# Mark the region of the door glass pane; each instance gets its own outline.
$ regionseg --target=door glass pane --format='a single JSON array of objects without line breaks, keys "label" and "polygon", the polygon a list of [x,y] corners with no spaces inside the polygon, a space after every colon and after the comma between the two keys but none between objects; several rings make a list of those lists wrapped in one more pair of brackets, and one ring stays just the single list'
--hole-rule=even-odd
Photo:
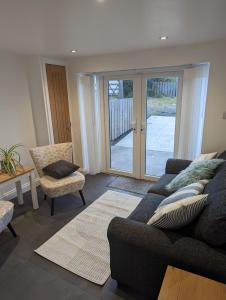
[{"label": "door glass pane", "polygon": [[146,122],[145,126],[146,128],[145,163],[145,171],[146,175],[157,176],[164,174],[166,161],[174,156],[175,125],[176,121],[176,108],[178,85],[178,77],[162,77],[160,78],[153,78],[147,79],[146,111]]},{"label": "door glass pane", "polygon": [[110,159],[110,168],[113,169],[126,172],[133,172],[133,133],[132,129],[133,119],[133,80],[108,80],[108,99],[109,117]]}]

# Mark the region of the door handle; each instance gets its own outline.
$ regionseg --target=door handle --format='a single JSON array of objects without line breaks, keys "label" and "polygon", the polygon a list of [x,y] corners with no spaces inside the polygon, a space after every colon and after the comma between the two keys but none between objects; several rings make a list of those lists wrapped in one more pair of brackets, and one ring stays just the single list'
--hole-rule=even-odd
[{"label": "door handle", "polygon": [[141,126],[141,130],[140,128],[141,133],[144,133],[146,130],[146,123],[142,123]]},{"label": "door handle", "polygon": [[137,130],[137,122],[132,122],[131,124],[131,128],[136,134]]}]

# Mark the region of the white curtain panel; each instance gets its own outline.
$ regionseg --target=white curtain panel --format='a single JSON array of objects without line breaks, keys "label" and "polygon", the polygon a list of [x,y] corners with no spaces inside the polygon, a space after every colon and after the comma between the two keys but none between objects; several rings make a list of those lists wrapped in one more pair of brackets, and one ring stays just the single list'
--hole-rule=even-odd
[{"label": "white curtain panel", "polygon": [[98,78],[94,76],[84,76],[80,75],[78,79],[79,93],[79,104],[81,128],[81,132],[83,155],[83,168],[86,173],[92,174],[96,174],[100,172],[102,168],[102,146],[101,135],[100,100],[100,90],[99,85],[100,83]]},{"label": "white curtain panel", "polygon": [[209,68],[209,64],[203,64],[190,69],[184,70],[183,85],[182,100],[181,111],[180,132],[179,137],[178,158],[189,159],[193,160],[201,154],[202,143],[204,122],[206,102],[208,84]]}]

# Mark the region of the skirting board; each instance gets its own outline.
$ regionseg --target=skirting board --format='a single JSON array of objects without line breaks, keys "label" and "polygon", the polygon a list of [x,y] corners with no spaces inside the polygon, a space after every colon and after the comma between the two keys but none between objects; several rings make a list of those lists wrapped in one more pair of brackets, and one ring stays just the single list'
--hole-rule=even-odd
[{"label": "skirting board", "polygon": [[[3,196],[0,195],[0,200],[7,199],[5,200],[10,200],[16,197],[17,196],[16,189],[17,188],[14,188],[10,190],[4,193],[3,192]],[[24,193],[28,191],[30,191],[30,184],[31,183],[27,182],[23,184],[22,185],[22,192]],[[36,178],[36,186],[39,186],[39,178]]]}]

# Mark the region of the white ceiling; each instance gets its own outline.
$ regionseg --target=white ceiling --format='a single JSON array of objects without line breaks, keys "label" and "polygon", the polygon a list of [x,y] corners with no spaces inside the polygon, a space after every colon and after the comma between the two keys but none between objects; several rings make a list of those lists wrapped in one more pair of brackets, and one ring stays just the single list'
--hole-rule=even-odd
[{"label": "white ceiling", "polygon": [[[110,53],[143,49],[164,46],[194,43],[215,40],[226,39],[226,0],[0,0],[0,50],[28,54],[37,54],[49,56],[72,56],[70,49],[78,49],[78,55],[88,55]],[[165,41],[160,41],[160,35],[166,35],[170,38]]]}]

